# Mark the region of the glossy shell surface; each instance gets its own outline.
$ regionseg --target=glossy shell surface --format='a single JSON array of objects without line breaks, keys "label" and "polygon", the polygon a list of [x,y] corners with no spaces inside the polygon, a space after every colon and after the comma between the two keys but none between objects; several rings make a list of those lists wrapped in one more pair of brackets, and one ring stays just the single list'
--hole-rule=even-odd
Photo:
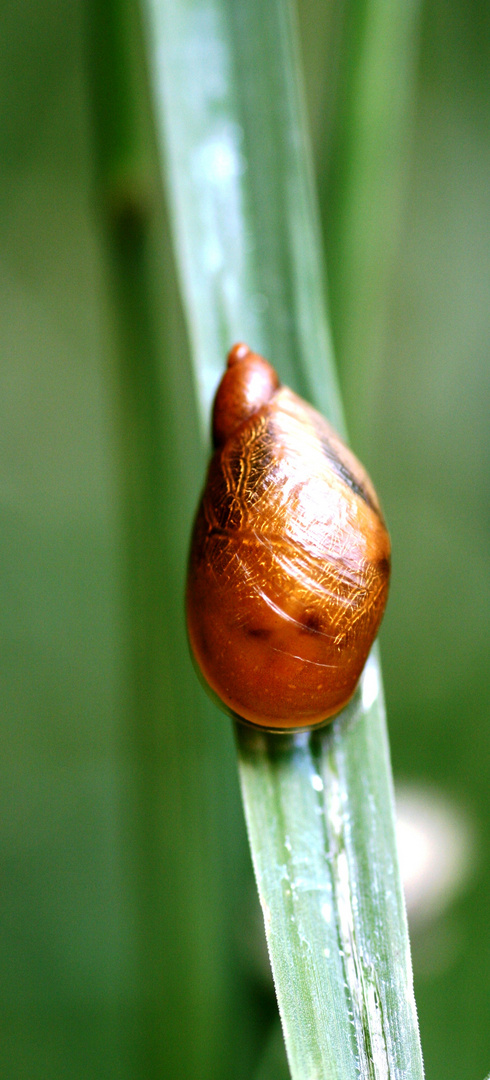
[{"label": "glossy shell surface", "polygon": [[207,683],[229,710],[249,722],[269,729],[288,730],[316,725],[336,715],[353,694],[381,620],[387,597],[390,567],[390,541],[373,486],[363,467],[322,416],[286,387],[281,387],[272,366],[241,344],[229,353],[228,367],[216,395],[214,415],[215,449],[193,531],[187,590],[188,631],[195,658]]}]

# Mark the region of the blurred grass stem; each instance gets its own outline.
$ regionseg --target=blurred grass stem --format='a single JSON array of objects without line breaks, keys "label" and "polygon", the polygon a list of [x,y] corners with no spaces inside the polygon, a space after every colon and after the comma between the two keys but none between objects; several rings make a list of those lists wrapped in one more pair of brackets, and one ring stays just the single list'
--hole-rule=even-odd
[{"label": "blurred grass stem", "polygon": [[415,78],[420,0],[362,0],[348,5],[343,44],[343,61],[339,89],[339,104],[329,161],[325,163],[328,183],[323,189],[323,205],[328,237],[329,279],[334,335],[346,412],[361,450],[375,421],[377,380],[384,350],[390,279],[399,239]]}]

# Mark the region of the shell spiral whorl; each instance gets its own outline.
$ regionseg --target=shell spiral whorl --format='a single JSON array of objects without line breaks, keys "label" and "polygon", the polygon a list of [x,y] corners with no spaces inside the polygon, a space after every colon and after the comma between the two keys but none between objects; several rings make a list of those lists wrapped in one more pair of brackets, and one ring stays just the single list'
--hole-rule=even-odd
[{"label": "shell spiral whorl", "polygon": [[241,343],[230,350],[227,369],[217,391],[213,413],[214,452],[193,532],[187,588],[187,618],[191,648],[206,681],[231,712],[255,725],[283,731],[313,726],[333,717],[352,696],[380,624],[387,597],[390,568],[390,541],[373,485],[359,462],[321,415],[280,383],[272,366]]}]

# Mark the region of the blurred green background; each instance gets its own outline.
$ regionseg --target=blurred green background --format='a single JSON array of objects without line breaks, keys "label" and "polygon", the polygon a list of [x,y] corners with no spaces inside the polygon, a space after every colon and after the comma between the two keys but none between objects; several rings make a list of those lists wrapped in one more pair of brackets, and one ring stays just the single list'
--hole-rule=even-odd
[{"label": "blurred green background", "polygon": [[[190,675],[186,699],[187,716],[177,726],[165,690],[172,649],[185,648],[180,602],[192,498],[179,501],[182,472],[198,492],[204,466],[195,443],[185,444],[175,415],[162,421],[175,442],[176,460],[162,447],[144,444],[144,423],[149,409],[163,409],[169,393],[188,395],[187,347],[164,221],[156,216],[150,257],[162,280],[160,347],[163,373],[149,386],[125,360],[98,182],[85,6],[80,2],[2,0],[0,37],[0,453],[1,678],[0,860],[1,1015],[0,1075],[8,1080],[252,1076],[274,1013],[239,803],[230,730],[206,726],[206,708]],[[489,720],[490,14],[487,3],[425,0],[415,55],[400,217],[382,332],[373,360],[368,412],[355,410],[355,367],[336,301],[342,286],[334,258],[336,198],[330,165],[351,8],[300,0],[300,31],[327,256],[332,245],[332,317],[352,441],[375,479],[393,535],[393,584],[381,644],[396,785],[407,850],[401,858],[406,871],[416,993],[428,1080],[483,1080],[490,1067]],[[171,516],[171,528],[150,515],[153,495]],[[156,567],[173,581],[161,604]],[[194,730],[193,710],[205,710]]]}]

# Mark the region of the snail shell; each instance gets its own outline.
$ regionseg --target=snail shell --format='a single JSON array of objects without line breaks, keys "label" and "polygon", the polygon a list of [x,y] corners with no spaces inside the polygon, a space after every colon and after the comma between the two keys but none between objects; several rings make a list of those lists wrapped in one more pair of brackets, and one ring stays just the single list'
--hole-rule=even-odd
[{"label": "snail shell", "polygon": [[214,402],[213,433],[215,449],[193,531],[187,590],[187,618],[191,648],[207,682],[229,710],[253,724],[271,729],[288,730],[316,725],[334,716],[351,698],[377,632],[386,603],[390,569],[390,541],[373,485],[359,462],[323,417],[286,387],[282,387],[272,366],[242,343],[233,347]]}]

